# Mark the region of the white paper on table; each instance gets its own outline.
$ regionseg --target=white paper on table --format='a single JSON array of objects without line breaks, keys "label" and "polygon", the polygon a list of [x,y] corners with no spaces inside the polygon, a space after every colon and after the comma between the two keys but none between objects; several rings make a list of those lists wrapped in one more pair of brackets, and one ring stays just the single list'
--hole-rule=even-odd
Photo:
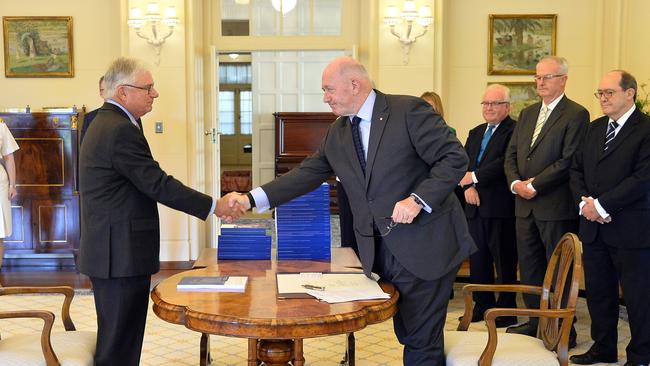
[{"label": "white paper on table", "polygon": [[[383,291],[377,282],[365,276],[362,272],[342,273],[312,273],[277,273],[277,279],[278,293],[279,297],[300,297],[295,294],[307,294],[317,298],[320,300],[332,303],[361,300],[380,299],[387,299],[391,296]],[[302,286],[322,287],[325,290],[318,290],[308,289]]]}]

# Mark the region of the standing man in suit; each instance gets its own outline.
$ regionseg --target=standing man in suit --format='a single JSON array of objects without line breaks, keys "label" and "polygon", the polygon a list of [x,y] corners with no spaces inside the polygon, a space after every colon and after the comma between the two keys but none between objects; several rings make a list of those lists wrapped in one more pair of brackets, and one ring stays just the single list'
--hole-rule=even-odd
[{"label": "standing man in suit", "polygon": [[[88,128],[92,121],[96,116],[99,110],[99,108],[89,112],[84,116],[84,120],[82,128],[80,135],[80,145],[84,138]],[[99,95],[105,102],[106,98],[104,96],[105,86],[104,79],[104,75],[102,75],[99,80]]]},{"label": "standing man in suit", "polygon": [[95,365],[122,365],[137,366],[139,362],[146,319],[151,275],[159,270],[159,220],[157,202],[205,220],[212,212],[230,219],[238,217],[241,211],[231,210],[223,199],[218,204],[210,197],[187,187],[164,172],[153,158],[141,126],[140,117],[151,111],[153,102],[158,96],[151,73],[136,59],[118,58],[109,68],[105,76],[107,100],[99,111],[87,134],[87,143],[82,144],[80,158],[80,185],[82,212],[81,223],[81,243],[78,264],[80,272],[89,276],[93,286],[98,326]]},{"label": "standing man in suit", "polygon": [[448,299],[459,265],[474,249],[462,211],[453,191],[467,169],[467,157],[460,143],[453,135],[440,116],[422,99],[409,96],[387,95],[373,89],[370,78],[363,66],[348,56],[333,59],[321,75],[324,100],[339,117],[330,127],[319,148],[298,167],[286,174],[244,195],[233,192],[227,196],[232,204],[236,201],[246,207],[254,206],[261,210],[276,206],[314,189],[334,173],[343,182],[350,201],[361,262],[367,276],[372,270],[399,290],[398,311],[394,318],[394,329],[399,341],[405,346],[403,358],[404,365],[444,365],[443,334]]},{"label": "standing man in suit", "polygon": [[[485,122],[470,131],[465,146],[469,159],[468,170],[459,185],[464,189],[465,201],[465,212],[468,222],[469,231],[479,250],[470,256],[470,283],[495,284],[494,274],[496,269],[496,284],[516,284],[517,258],[515,231],[514,198],[508,187],[504,170],[504,156],[515,126],[515,121],[510,118],[510,95],[508,87],[498,84],[493,84],[487,87],[482,100],[482,112]],[[481,292],[474,294],[475,303],[471,322],[482,321],[484,312],[492,307],[507,308],[516,308],[515,293],[500,293],[497,301],[493,293]],[[499,317],[496,321],[497,328],[517,323],[517,317]]]},{"label": "standing man in suit", "polygon": [[617,328],[619,313],[619,282],[628,312],[631,338],[626,349],[627,357],[626,366],[648,365],[650,361],[650,317],[646,309],[650,303],[650,199],[650,117],[635,107],[637,83],[633,76],[623,70],[614,70],[603,77],[595,94],[605,115],[591,123],[581,149],[576,154],[571,171],[571,186],[576,204],[573,208],[581,214],[579,234],[583,247],[585,282],[588,309],[592,320],[591,335],[594,343],[587,352],[570,358],[574,364],[590,364],[602,362],[617,363]]},{"label": "standing man in suit", "polygon": [[[508,185],[515,195],[516,233],[521,283],[529,285],[542,285],[547,264],[556,245],[564,233],[577,231],[577,213],[572,204],[572,195],[568,184],[570,164],[574,154],[581,143],[589,121],[589,113],[585,108],[567,98],[564,93],[568,75],[568,63],[563,57],[549,56],[540,60],[536,67],[535,80],[538,94],[543,100],[522,110],[515,128],[505,156],[505,169]],[[531,318],[528,322],[518,326],[508,328],[508,332],[524,334],[536,336],[539,318]],[[539,308],[539,295],[524,295],[524,302],[528,308]],[[575,346],[576,333],[572,327],[569,347]]]}]

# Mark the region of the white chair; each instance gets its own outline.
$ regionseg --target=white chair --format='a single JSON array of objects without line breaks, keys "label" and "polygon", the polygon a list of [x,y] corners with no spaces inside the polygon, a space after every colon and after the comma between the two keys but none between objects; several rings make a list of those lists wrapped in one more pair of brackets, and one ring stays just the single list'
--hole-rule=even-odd
[{"label": "white chair", "polygon": [[[512,285],[485,285],[469,284],[463,288],[465,311],[463,318],[456,331],[449,331],[444,334],[446,366],[494,366],[517,365],[538,366],[555,365],[568,366],[568,344],[570,331],[575,312],[579,283],[579,276],[582,271],[581,243],[575,234],[567,233],[561,239],[550,259],[542,286]],[[540,309],[517,309],[495,308],[487,310],[484,315],[488,331],[467,331],[472,317],[473,303],[471,294],[475,291],[514,292],[540,295]],[[519,334],[497,333],[495,319],[500,316],[523,316],[540,318],[537,338]]]},{"label": "white chair", "polygon": [[73,288],[68,287],[0,287],[0,295],[57,293],[65,295],[62,308],[61,317],[66,332],[52,333],[55,317],[54,313],[46,310],[30,310],[0,311],[0,319],[17,318],[37,318],[45,321],[41,333],[29,333],[12,335],[6,338],[0,338],[0,364],[5,365],[19,366],[23,365],[28,366],[85,366],[94,364],[93,358],[95,353],[96,332],[76,331],[70,316],[70,307],[74,294]]}]

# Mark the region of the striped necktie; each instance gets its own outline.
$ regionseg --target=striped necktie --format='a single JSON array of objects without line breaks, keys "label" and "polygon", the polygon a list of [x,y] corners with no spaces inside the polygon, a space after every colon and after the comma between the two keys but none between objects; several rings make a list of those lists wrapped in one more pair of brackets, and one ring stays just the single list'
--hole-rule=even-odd
[{"label": "striped necktie", "polygon": [[359,125],[361,121],[361,118],[357,116],[354,116],[351,121],[352,127],[352,135],[355,148],[360,165],[362,170],[365,176],[366,161],[365,157],[364,148],[361,141],[360,133],[359,129]]},{"label": "striped necktie", "polygon": [[536,123],[531,142],[530,146],[532,147],[540,133],[547,118],[548,112],[548,108],[546,105],[542,105],[542,108],[539,114],[538,119]]},{"label": "striped necktie", "polygon": [[615,132],[616,128],[620,125],[615,121],[610,121],[612,122],[609,122],[605,140],[604,149],[605,152],[608,149],[609,145],[615,137]]}]

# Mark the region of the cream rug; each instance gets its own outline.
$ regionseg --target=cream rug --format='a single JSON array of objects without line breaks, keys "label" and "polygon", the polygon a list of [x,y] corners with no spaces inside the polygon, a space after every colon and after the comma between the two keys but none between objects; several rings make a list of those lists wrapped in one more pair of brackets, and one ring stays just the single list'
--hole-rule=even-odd
[{"label": "cream rug", "polygon": [[[181,326],[161,321],[150,309],[147,322],[141,365],[199,365],[199,341],[200,335]],[[356,334],[356,361],[359,366],[401,365],[402,348],[397,341],[392,330],[392,322],[388,321],[380,324],[370,326]],[[345,336],[334,336],[315,339],[305,339],[304,344],[306,366],[337,366],[345,351]],[[247,340],[216,336],[211,336],[211,351],[214,365],[240,366],[246,364]],[[20,296],[1,296],[0,301],[0,311],[20,309],[49,309],[59,316],[62,297],[50,295],[33,296],[28,294]],[[93,297],[87,294],[76,295],[71,308],[71,316],[78,330],[96,330],[96,322]],[[31,331],[40,332],[42,325],[41,320],[0,320],[0,334],[4,338],[13,334]],[[570,352],[572,354],[585,352],[590,347],[588,316],[584,299],[580,299],[578,315],[578,347]],[[460,294],[461,283],[455,286],[456,295],[450,302],[447,318],[446,329],[452,330],[456,328],[463,306]],[[629,329],[626,321],[619,321],[619,366],[625,363],[625,347],[629,339]],[[486,329],[482,323],[473,323],[470,329]],[[56,331],[62,331],[63,327],[57,316]]]}]

